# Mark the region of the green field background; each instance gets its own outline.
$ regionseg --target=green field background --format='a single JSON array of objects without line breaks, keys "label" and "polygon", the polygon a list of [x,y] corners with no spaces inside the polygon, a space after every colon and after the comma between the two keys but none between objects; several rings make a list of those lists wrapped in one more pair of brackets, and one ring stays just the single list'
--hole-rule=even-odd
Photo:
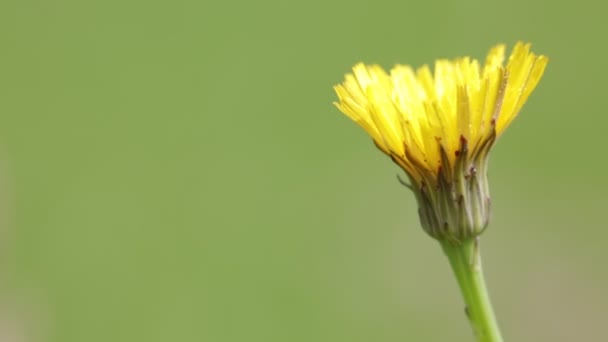
[{"label": "green field background", "polygon": [[3,0],[0,11],[0,342],[75,342],[194,341],[217,342],[304,342],[473,341],[458,290],[439,246],[420,229],[413,196],[395,180],[399,169],[375,148],[366,134],[332,106],[333,87],[358,60],[383,65],[432,63],[436,58],[469,55],[482,59],[493,44],[531,41],[535,51],[551,57],[545,76],[523,110],[492,152],[490,175],[493,200],[493,222],[483,237],[484,267],[506,341],[605,341],[608,318],[607,125],[606,13],[608,6],[597,0],[563,1],[361,1],[147,1]]}]

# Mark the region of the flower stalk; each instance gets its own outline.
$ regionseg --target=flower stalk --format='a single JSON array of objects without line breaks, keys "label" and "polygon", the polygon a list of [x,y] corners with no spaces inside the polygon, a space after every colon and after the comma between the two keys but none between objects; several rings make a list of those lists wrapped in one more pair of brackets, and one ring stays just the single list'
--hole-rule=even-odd
[{"label": "flower stalk", "polygon": [[454,274],[458,282],[462,295],[466,305],[465,310],[467,316],[479,342],[501,342],[503,341],[486,286],[482,269],[479,242],[478,237],[466,240],[459,244],[454,244],[447,241],[440,242],[444,252],[448,258]]}]

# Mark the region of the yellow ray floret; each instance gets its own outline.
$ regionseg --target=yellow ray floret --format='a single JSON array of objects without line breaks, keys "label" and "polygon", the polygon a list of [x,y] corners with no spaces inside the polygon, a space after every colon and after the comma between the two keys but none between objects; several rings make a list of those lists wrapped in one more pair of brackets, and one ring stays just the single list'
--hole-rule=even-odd
[{"label": "yellow ray floret", "polygon": [[490,139],[500,136],[516,116],[539,81],[548,62],[545,56],[538,56],[530,51],[530,45],[518,41],[504,66],[505,46],[500,44],[490,50],[482,68],[478,61],[467,57],[453,60],[437,60],[433,73],[427,65],[415,70],[409,66],[397,65],[388,73],[379,66],[359,64],[354,66],[352,74],[347,74],[343,83],[334,87],[339,99],[336,106],[369,133],[378,147],[398,162],[413,178],[419,178],[420,168],[432,175],[437,173],[443,161],[453,165],[464,140],[472,153]]}]

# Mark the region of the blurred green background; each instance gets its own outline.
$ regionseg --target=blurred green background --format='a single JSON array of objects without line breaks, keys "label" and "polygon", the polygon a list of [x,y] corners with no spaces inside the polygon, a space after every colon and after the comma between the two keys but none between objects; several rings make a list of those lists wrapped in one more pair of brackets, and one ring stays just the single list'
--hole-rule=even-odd
[{"label": "blurred green background", "polygon": [[606,68],[600,64],[608,51],[604,43],[608,27],[604,17],[608,6],[596,0],[564,1],[322,1],[288,2],[276,0],[225,2],[197,1],[145,1],[5,0],[0,3],[0,122],[1,252],[0,341],[94,342],[99,341],[354,341],[472,341],[456,283],[438,245],[420,230],[413,196],[396,182],[397,167],[377,151],[366,134],[331,105],[335,98],[332,88],[358,60],[383,65],[432,63],[436,58],[469,55],[482,59],[491,45],[525,40],[551,59],[547,72],[521,114],[492,152],[491,175],[494,209],[493,222],[483,239],[484,265],[496,309],[507,341],[600,341],[606,339],[608,271],[606,204]]}]

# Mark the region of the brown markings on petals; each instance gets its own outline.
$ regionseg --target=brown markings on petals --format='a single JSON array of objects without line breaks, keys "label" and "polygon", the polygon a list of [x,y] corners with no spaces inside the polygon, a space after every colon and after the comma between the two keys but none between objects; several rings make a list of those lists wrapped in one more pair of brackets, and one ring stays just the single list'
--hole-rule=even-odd
[{"label": "brown markings on petals", "polygon": [[455,156],[458,157],[467,152],[468,148],[468,142],[464,135],[461,135],[460,138],[460,147],[459,149],[455,151]]}]

